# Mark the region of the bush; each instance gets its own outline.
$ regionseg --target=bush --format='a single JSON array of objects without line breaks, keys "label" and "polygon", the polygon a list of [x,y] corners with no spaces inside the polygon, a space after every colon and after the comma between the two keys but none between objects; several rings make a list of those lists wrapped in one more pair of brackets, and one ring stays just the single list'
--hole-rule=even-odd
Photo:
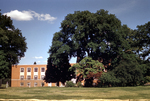
[{"label": "bush", "polygon": [[82,83],[80,82],[78,82],[77,85],[77,87],[83,87]]},{"label": "bush", "polygon": [[66,81],[66,83],[65,87],[75,87],[75,84],[71,81]]},{"label": "bush", "polygon": [[150,82],[150,76],[147,76],[145,77],[144,78],[145,83]]},{"label": "bush", "polygon": [[100,82],[98,84],[99,87],[109,87],[113,86],[114,87],[119,85],[117,85],[120,81],[114,76],[116,75],[112,72],[106,72],[108,73],[103,73],[101,77],[99,78]]}]

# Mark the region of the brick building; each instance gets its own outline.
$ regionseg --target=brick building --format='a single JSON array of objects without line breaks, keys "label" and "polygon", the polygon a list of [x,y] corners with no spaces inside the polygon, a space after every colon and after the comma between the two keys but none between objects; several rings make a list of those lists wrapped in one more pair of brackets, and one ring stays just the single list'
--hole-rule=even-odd
[{"label": "brick building", "polygon": [[11,80],[11,87],[29,87],[44,86],[42,85],[47,86],[56,86],[56,84],[54,83],[48,83],[44,82],[43,77],[44,79],[46,68],[47,65],[14,65],[13,67],[12,65]]},{"label": "brick building", "polygon": [[[44,82],[45,71],[46,71],[47,65],[14,65],[13,67],[12,65],[11,78],[11,87],[36,87],[43,86],[44,83],[44,86],[57,86],[57,83],[48,83]],[[60,82],[59,82],[59,86],[62,86],[60,87],[65,86]],[[72,63],[71,66],[73,65]]]}]

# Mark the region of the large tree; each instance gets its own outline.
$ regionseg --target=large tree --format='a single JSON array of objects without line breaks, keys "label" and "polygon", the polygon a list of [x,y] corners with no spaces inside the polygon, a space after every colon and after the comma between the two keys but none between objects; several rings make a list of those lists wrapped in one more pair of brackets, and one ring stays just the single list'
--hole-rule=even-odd
[{"label": "large tree", "polygon": [[[122,57],[123,54],[131,50],[129,42],[126,40],[127,36],[130,31],[130,29],[125,25],[121,26],[121,22],[115,15],[111,14],[108,14],[108,11],[106,11],[102,9],[103,10],[99,10],[95,13],[92,13],[88,11],[77,11],[73,13],[75,14],[68,14],[62,22],[61,25],[60,29],[61,28],[60,32],[55,33],[53,38],[52,45],[49,51],[50,55],[49,59],[51,63],[50,64],[52,65],[49,65],[47,71],[46,76],[47,80],[49,76],[48,71],[51,68],[55,65],[56,69],[59,70],[61,69],[62,65],[67,64],[69,64],[69,60],[73,57],[77,57],[77,61],[75,62],[79,63],[84,57],[89,56],[94,60],[98,60],[103,63],[105,67],[113,68],[119,62]],[[68,70],[68,67],[66,67],[64,71]],[[112,61],[112,66],[111,64]],[[57,74],[59,73],[54,73]]]},{"label": "large tree", "polygon": [[27,46],[26,42],[24,41],[26,40],[24,36],[23,38],[21,31],[19,29],[15,29],[14,24],[13,26],[12,21],[10,17],[7,17],[7,15],[2,15],[0,12],[0,56],[1,54],[0,58],[1,62],[0,60],[0,74],[6,74],[0,77],[1,78],[10,78],[11,68],[12,65],[17,64],[18,64],[20,59],[22,58],[20,57],[24,57],[24,53],[26,52]]}]

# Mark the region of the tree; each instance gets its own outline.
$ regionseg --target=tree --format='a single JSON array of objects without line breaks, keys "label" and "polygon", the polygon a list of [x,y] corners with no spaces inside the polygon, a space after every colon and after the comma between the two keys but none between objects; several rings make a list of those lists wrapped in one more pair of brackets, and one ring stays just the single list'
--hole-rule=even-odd
[{"label": "tree", "polygon": [[9,64],[6,60],[6,54],[2,51],[4,50],[0,50],[0,79],[5,79],[3,78],[9,77],[8,72],[10,72],[9,65]]},{"label": "tree", "polygon": [[131,35],[128,35],[128,42],[129,40],[132,47],[134,53],[138,54],[139,58],[141,58],[143,60],[149,60],[150,48],[150,20],[149,22],[144,24],[145,25],[138,25],[136,30],[131,30],[133,31],[129,34]]},{"label": "tree", "polygon": [[26,40],[24,36],[23,38],[21,31],[19,29],[15,29],[15,28],[12,23],[12,21],[10,17],[7,17],[7,15],[2,15],[0,12],[0,48],[1,52],[0,56],[3,61],[2,63],[1,61],[1,66],[0,68],[3,70],[1,71],[0,72],[3,73],[5,72],[5,78],[11,77],[10,76],[11,70],[11,66],[15,64],[19,63],[19,60],[22,58],[20,57],[24,57],[24,53],[25,53],[27,48],[25,40]]},{"label": "tree", "polygon": [[120,82],[119,81],[118,86],[136,86],[141,83],[144,79],[143,80],[142,70],[140,69],[140,65],[137,61],[131,60],[131,59],[134,59],[132,58],[129,60],[131,61],[122,60],[120,63],[113,71],[116,77]]},{"label": "tree", "polygon": [[99,79],[100,82],[97,83],[99,83],[98,86],[103,87],[111,87],[118,86],[118,85],[120,82],[120,80],[116,78],[115,74],[113,73],[115,72],[109,71],[111,72],[103,73]]},{"label": "tree", "polygon": [[140,64],[138,62],[138,58],[134,55],[136,54],[127,54],[126,52],[122,58],[122,59],[119,63],[114,69],[110,71],[105,74],[101,74],[103,75],[98,79],[101,81],[100,84],[102,86],[136,86],[142,83],[143,80],[144,82],[143,73],[142,75],[143,71]]},{"label": "tree", "polygon": [[[57,70],[61,69],[61,65],[62,66],[67,63],[68,64],[70,59],[73,57],[77,57],[77,61],[75,62],[79,63],[84,57],[89,56],[94,60],[98,60],[102,62],[106,68],[110,67],[113,68],[115,64],[119,61],[120,61],[121,55],[128,50],[130,50],[130,46],[128,42],[124,37],[127,37],[127,33],[131,30],[125,25],[121,26],[121,21],[112,14],[108,14],[108,11],[106,11],[102,9],[103,10],[99,10],[95,13],[92,13],[88,11],[75,11],[74,14],[68,14],[62,22],[61,25],[60,29],[61,28],[60,32],[56,32],[53,37],[52,46],[51,46],[49,51],[50,55],[49,59],[51,63],[57,67]],[[49,77],[50,74],[46,74],[46,78]],[[50,66],[47,68],[51,68],[54,66]],[[112,66],[111,67],[111,62],[113,62]],[[65,70],[69,69],[67,67]]]},{"label": "tree", "polygon": [[132,52],[136,54],[139,57],[138,62],[140,66],[140,68],[142,72],[144,78],[148,76],[150,76],[150,72],[149,74],[150,68],[149,69],[150,64],[149,66],[150,60],[150,22],[147,23],[143,24],[145,25],[138,25],[136,30],[132,30],[131,34],[129,35],[128,36],[128,40],[130,43],[132,48]]},{"label": "tree", "polygon": [[94,79],[98,79],[101,75],[103,70],[105,69],[102,63],[101,63],[97,60],[92,60],[92,58],[90,57],[86,57],[84,58],[78,63],[69,68],[70,71],[75,71],[77,76],[78,75],[79,75],[77,81],[78,82],[82,82],[80,81],[84,79],[85,81],[85,86],[92,86],[93,82]]},{"label": "tree", "polygon": [[[127,74],[129,70],[128,66],[133,68],[133,72],[137,71],[138,71],[140,74],[139,69],[142,65],[137,63],[136,66],[133,66],[133,63],[139,61],[141,61],[137,59],[138,52],[142,50],[144,44],[143,42],[144,38],[148,38],[145,40],[149,40],[149,34],[144,34],[148,36],[145,36],[141,39],[142,32],[138,30],[132,30],[126,25],[121,25],[121,21],[114,15],[112,14],[108,14],[108,11],[106,11],[102,9],[103,10],[99,10],[95,13],[92,13],[88,11],[75,11],[74,14],[68,14],[62,22],[60,27],[61,29],[60,31],[55,33],[53,38],[52,45],[49,51],[50,55],[49,59],[51,63],[51,66],[48,67],[50,68],[54,67],[52,65],[55,65],[55,68],[57,71],[61,69],[63,65],[68,64],[69,64],[69,60],[73,57],[77,57],[77,58],[76,62],[79,63],[83,59],[88,56],[92,58],[93,60],[97,60],[103,64],[106,69],[107,69],[109,73],[110,71],[115,72],[115,70],[120,71],[117,68],[121,67],[121,69],[125,69]],[[130,60],[129,58],[133,59],[131,62],[126,62]],[[46,77],[49,77],[50,74],[48,74],[47,73]],[[127,63],[128,63],[128,65],[120,65]],[[134,73],[132,73],[130,76],[134,76]],[[66,66],[65,71],[69,68],[67,67]],[[128,81],[124,83],[127,85]],[[150,41],[144,41],[148,43]],[[131,81],[134,81],[133,77]],[[138,79],[139,82],[142,79]],[[115,74],[114,72],[110,75]],[[148,28],[148,24],[147,27],[145,28]],[[137,44],[142,43],[139,45]],[[121,79],[124,78],[123,76]],[[140,37],[137,36],[139,35]],[[55,73],[58,74],[60,73]],[[48,69],[47,72],[48,73]]]},{"label": "tree", "polygon": [[149,53],[150,55],[150,20],[149,22],[143,25],[137,26],[138,30],[136,31],[138,31],[137,36],[139,40],[138,41],[138,47],[140,44],[142,49],[143,48],[142,54],[141,55],[143,58],[144,61],[146,58],[146,56],[148,61],[150,58]]}]

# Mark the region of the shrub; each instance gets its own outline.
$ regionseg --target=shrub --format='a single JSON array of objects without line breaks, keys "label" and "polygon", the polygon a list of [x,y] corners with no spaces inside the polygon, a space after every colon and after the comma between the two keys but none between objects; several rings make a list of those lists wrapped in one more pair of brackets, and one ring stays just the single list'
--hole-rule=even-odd
[{"label": "shrub", "polygon": [[150,82],[150,76],[146,76],[145,78],[144,76],[145,82],[145,83]]},{"label": "shrub", "polygon": [[71,81],[66,81],[66,83],[65,87],[75,87],[75,84]]},{"label": "shrub", "polygon": [[106,72],[108,73],[103,73],[101,77],[99,78],[100,82],[98,84],[99,87],[105,87],[118,86],[117,84],[120,82],[115,76],[116,75],[112,72]]},{"label": "shrub", "polygon": [[77,87],[83,87],[82,83],[80,82],[78,82],[77,85]]}]

